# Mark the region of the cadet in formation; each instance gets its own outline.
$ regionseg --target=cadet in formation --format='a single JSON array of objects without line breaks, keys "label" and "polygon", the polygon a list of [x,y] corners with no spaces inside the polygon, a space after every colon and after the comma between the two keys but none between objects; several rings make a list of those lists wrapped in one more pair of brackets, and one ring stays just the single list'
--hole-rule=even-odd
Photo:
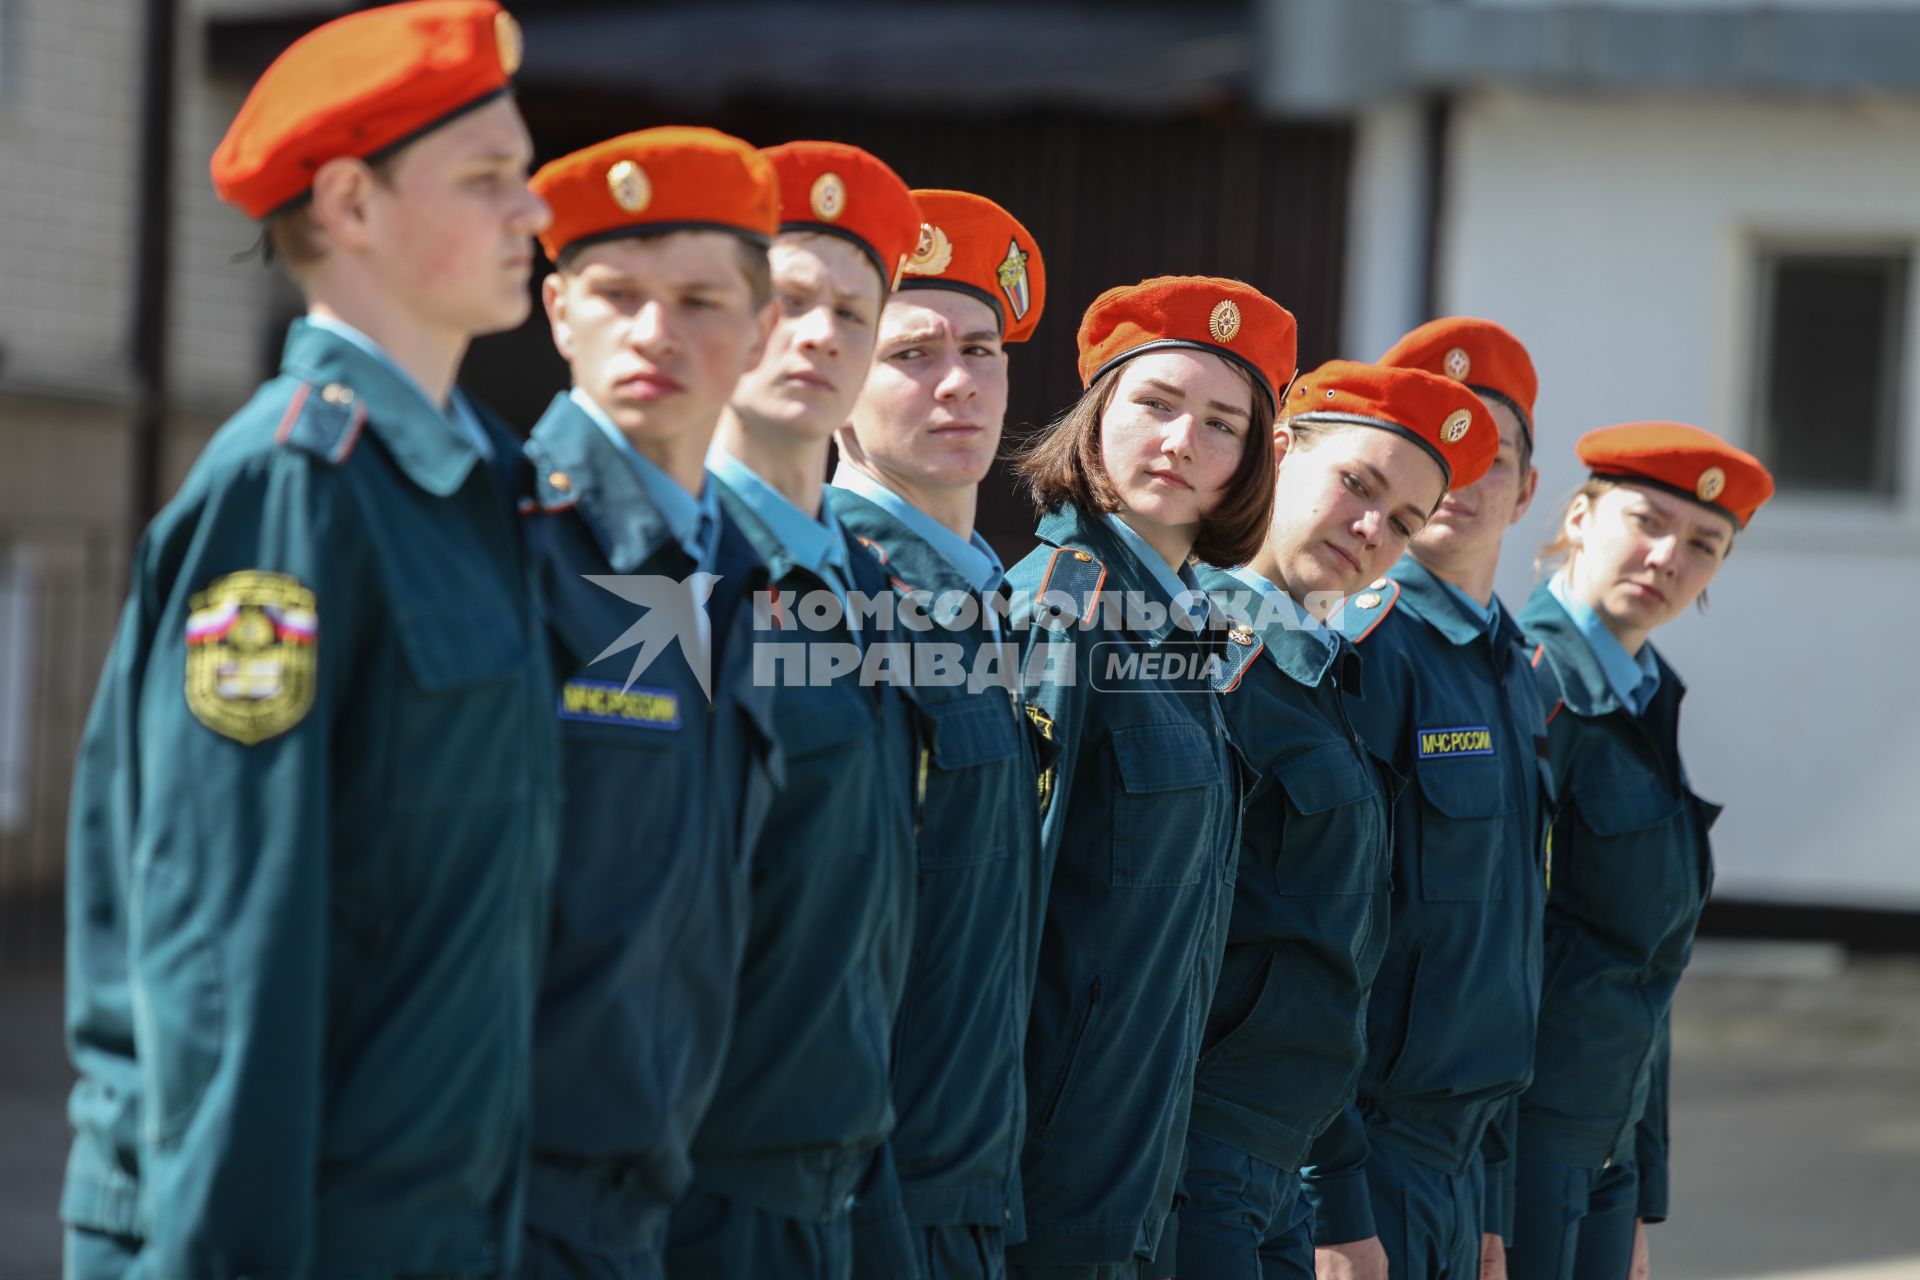
[{"label": "cadet in formation", "polygon": [[1078,340],[1084,395],[1022,456],[1019,467],[1040,512],[1039,546],[1008,575],[1019,597],[1033,601],[1022,675],[1061,751],[1049,778],[1043,842],[1052,866],[1027,1049],[1029,1120],[1022,1166],[1028,1238],[1010,1254],[1018,1276],[1126,1277],[1157,1250],[1178,1183],[1201,1023],[1212,994],[1227,921],[1239,827],[1240,773],[1205,671],[1219,639],[1207,630],[1208,603],[1187,561],[1239,565],[1258,549],[1272,501],[1270,435],[1277,391],[1294,373],[1295,321],[1282,307],[1239,281],[1167,276],[1104,292],[1083,317]]},{"label": "cadet in formation", "polygon": [[342,17],[287,49],[254,87],[211,161],[219,195],[258,221],[308,303],[288,335],[280,373],[221,428],[135,550],[130,591],[78,757],[69,866],[69,1039],[79,1076],[69,1109],[77,1130],[62,1200],[69,1277],[498,1274],[519,1251],[533,1010],[557,820],[553,685],[515,515],[518,440],[475,410],[453,384],[469,339],[525,320],[533,243],[549,212],[525,181],[533,148],[508,88],[521,54],[517,27],[491,0],[433,0]]},{"label": "cadet in formation", "polygon": [[[797,659],[798,667],[767,668],[785,776],[753,855],[750,919],[733,1032],[716,1095],[693,1142],[694,1180],[670,1219],[667,1268],[676,1278],[841,1277],[851,1268],[851,1210],[857,1198],[897,1205],[898,1190],[885,1141],[894,1121],[889,1084],[891,1027],[906,975],[912,915],[917,727],[905,689],[862,679],[861,652],[889,637],[871,615],[847,609],[855,597],[884,597],[890,590],[880,563],[840,527],[822,496],[830,441],[846,420],[871,365],[877,323],[903,263],[919,239],[920,218],[906,185],[873,155],[842,144],[799,142],[767,150],[780,191],[780,230],[769,252],[775,316],[765,352],[732,392],[709,459],[724,512],[738,522],[769,573],[776,598],[765,609],[780,631],[756,630],[756,649]],[[893,1214],[893,1248],[909,1253],[904,1213]]]},{"label": "cadet in formation", "polygon": [[526,519],[559,670],[565,821],[535,1038],[533,1155],[523,1276],[646,1277],[661,1275],[668,1213],[691,1179],[690,1145],[719,1078],[746,937],[751,854],[780,772],[771,734],[773,689],[752,680],[750,593],[765,577],[738,527],[724,517],[704,462],[720,412],[766,342],[771,287],[765,251],[778,222],[773,166],[749,144],[704,128],[661,128],[617,137],[550,163],[532,181],[555,215],[541,243],[555,266],[541,290],[556,347],[568,363],[573,385],[543,414],[527,444],[539,500]]},{"label": "cadet in formation", "polygon": [[[1218,600],[1232,599],[1242,619],[1219,677],[1229,728],[1254,781],[1243,809],[1239,866],[1228,944],[1199,1053],[1179,1224],[1181,1274],[1220,1280],[1314,1276],[1313,1248],[1297,1176],[1310,1144],[1349,1100],[1362,1062],[1367,995],[1386,940],[1390,870],[1389,783],[1349,721],[1344,694],[1366,695],[1361,663],[1349,639],[1320,620],[1396,561],[1451,487],[1472,487],[1493,459],[1498,433],[1475,395],[1452,380],[1425,372],[1336,361],[1298,379],[1274,436],[1275,502],[1267,537],[1248,564],[1236,570],[1203,569],[1201,579]],[[1381,612],[1361,598],[1354,610],[1370,620]]]},{"label": "cadet in formation", "polygon": [[1520,1099],[1518,1188],[1511,1272],[1522,1280],[1624,1280],[1647,1256],[1644,1226],[1667,1217],[1667,1087],[1670,1007],[1713,876],[1708,832],[1721,809],[1693,794],[1678,748],[1678,718],[1685,687],[1650,642],[1650,634],[1698,601],[1774,483],[1759,461],[1700,429],[1676,423],[1639,423],[1590,431],[1575,447],[1591,476],[1570,502],[1546,558],[1565,561],[1521,613],[1548,718],[1559,807],[1554,820],[1545,932],[1546,968],[1533,1082]]},{"label": "cadet in formation", "polygon": [[1528,1081],[1539,987],[1544,845],[1549,804],[1544,716],[1518,629],[1492,592],[1503,535],[1528,507],[1538,480],[1531,463],[1534,374],[1527,354],[1510,333],[1486,321],[1456,317],[1429,322],[1401,340],[1379,363],[1448,376],[1479,395],[1499,429],[1499,449],[1483,479],[1451,491],[1386,579],[1342,612],[1366,663],[1366,696],[1349,700],[1350,713],[1371,751],[1408,781],[1394,811],[1394,881],[1388,942],[1368,1005],[1367,1055],[1354,1099],[1316,1143],[1305,1175],[1321,1275],[1416,1280],[1477,1274],[1483,1260],[1498,1268],[1509,1228],[1513,1099]]},{"label": "cadet in formation", "polygon": [[894,1260],[868,1231],[856,1232],[856,1275],[882,1277],[921,1274],[932,1280],[986,1280],[1004,1275],[1006,1245],[1025,1233],[1018,1169],[1025,1116],[1022,1058],[1042,882],[1036,781],[1040,758],[1053,750],[1024,712],[1006,656],[1005,620],[985,601],[1001,595],[1005,574],[997,555],[974,528],[979,488],[998,453],[1007,401],[1007,345],[1029,338],[1045,309],[1045,277],[1040,251],[1025,227],[994,202],[965,192],[917,190],[913,194],[924,224],[899,289],[882,312],[874,364],[839,441],[841,460],[826,498],[840,523],[880,560],[904,607],[924,615],[918,688],[931,736],[919,756],[918,878],[912,966],[894,1037],[892,1092],[899,1122],[891,1139],[914,1256]]}]

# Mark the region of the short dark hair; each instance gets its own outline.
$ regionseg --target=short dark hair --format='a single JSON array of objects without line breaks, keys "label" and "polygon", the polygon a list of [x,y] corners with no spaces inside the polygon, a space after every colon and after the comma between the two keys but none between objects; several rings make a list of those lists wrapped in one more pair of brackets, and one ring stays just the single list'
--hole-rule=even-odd
[{"label": "short dark hair", "polygon": [[[766,306],[772,299],[772,277],[766,246],[736,236],[736,263],[748,288],[753,309],[758,311]],[[555,264],[556,270],[563,275],[570,275],[580,254],[593,245],[615,237],[605,237],[574,242],[562,250]],[[639,233],[632,238],[644,238],[644,233]],[[658,234],[678,234],[672,232]]]},{"label": "short dark hair", "polygon": [[[1118,511],[1121,501],[1101,463],[1101,422],[1124,368],[1124,362],[1103,372],[1072,406],[1020,451],[1015,460],[1016,471],[1030,495],[1037,514],[1043,515],[1067,503],[1093,513]],[[1214,509],[1202,521],[1192,549],[1194,559],[1227,568],[1247,563],[1266,537],[1273,501],[1272,402],[1245,371],[1229,362],[1253,392],[1251,412],[1240,461]]]},{"label": "short dark hair", "polygon": [[[263,230],[267,261],[277,259],[284,263],[287,272],[297,280],[302,271],[325,257],[327,249],[319,222],[314,214],[310,192],[296,204],[270,217]],[[393,185],[393,172],[403,148],[386,152],[364,161],[377,182],[391,189]]]}]

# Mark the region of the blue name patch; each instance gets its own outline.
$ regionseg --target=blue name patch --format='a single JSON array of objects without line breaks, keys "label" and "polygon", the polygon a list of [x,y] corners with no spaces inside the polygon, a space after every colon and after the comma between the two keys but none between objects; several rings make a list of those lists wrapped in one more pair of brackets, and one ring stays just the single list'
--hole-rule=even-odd
[{"label": "blue name patch", "polygon": [[1418,756],[1423,759],[1463,756],[1490,756],[1495,754],[1490,729],[1486,726],[1464,726],[1462,727],[1417,730]]},{"label": "blue name patch", "polygon": [[674,730],[681,726],[679,698],[672,690],[635,686],[628,688],[616,683],[586,680],[572,680],[563,685],[557,710],[563,720],[661,730]]}]

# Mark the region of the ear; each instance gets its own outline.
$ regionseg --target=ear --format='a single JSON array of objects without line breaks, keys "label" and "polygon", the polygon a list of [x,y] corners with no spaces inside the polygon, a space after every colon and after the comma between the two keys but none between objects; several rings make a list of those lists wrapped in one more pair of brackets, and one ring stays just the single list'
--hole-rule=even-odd
[{"label": "ear", "polygon": [[753,343],[749,349],[741,372],[743,376],[757,367],[764,357],[777,319],[777,305],[770,300],[761,310],[755,321],[756,333]]},{"label": "ear", "polygon": [[371,198],[378,181],[370,168],[359,158],[340,157],[323,164],[315,174],[310,201],[315,219],[325,231],[330,244],[349,250],[363,250],[370,244],[372,236]]},{"label": "ear", "polygon": [[570,323],[567,314],[566,277],[557,271],[548,274],[543,280],[541,288],[542,304],[548,318],[555,347],[561,356],[570,363],[573,358]]},{"label": "ear", "polygon": [[1562,534],[1573,552],[1578,552],[1583,546],[1585,533],[1594,515],[1593,499],[1588,493],[1577,493],[1570,503],[1563,519]]},{"label": "ear", "polygon": [[1539,472],[1536,467],[1529,466],[1527,474],[1521,484],[1517,500],[1510,519],[1510,525],[1517,525],[1530,508],[1538,489]]},{"label": "ear", "polygon": [[1283,422],[1277,422],[1272,430],[1273,463],[1276,481],[1281,464],[1294,443],[1294,435],[1290,427]]}]

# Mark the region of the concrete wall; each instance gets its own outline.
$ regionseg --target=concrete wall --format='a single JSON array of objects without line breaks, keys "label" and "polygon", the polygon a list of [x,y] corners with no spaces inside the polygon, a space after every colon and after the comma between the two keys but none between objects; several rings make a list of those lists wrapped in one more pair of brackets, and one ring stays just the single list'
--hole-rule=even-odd
[{"label": "concrete wall", "polygon": [[[1581,474],[1571,449],[1579,432],[1613,422],[1663,416],[1699,423],[1739,443],[1751,443],[1752,254],[1756,242],[1778,238],[1920,244],[1920,104],[1880,100],[1847,104],[1673,97],[1619,99],[1487,91],[1459,100],[1451,139],[1440,292],[1445,309],[1497,318],[1527,341],[1541,372],[1539,418],[1542,501],[1510,541],[1501,592],[1518,602],[1534,581],[1529,562]],[[1902,473],[1895,503],[1779,498],[1761,514],[1711,588],[1711,611],[1672,623],[1657,642],[1691,684],[1682,732],[1696,790],[1729,806],[1715,833],[1723,895],[1883,907],[1920,907],[1920,844],[1909,803],[1920,768],[1920,670],[1912,657],[1920,607],[1920,289],[1913,292],[1901,401]],[[1374,355],[1392,320],[1379,311],[1349,321]]]}]

